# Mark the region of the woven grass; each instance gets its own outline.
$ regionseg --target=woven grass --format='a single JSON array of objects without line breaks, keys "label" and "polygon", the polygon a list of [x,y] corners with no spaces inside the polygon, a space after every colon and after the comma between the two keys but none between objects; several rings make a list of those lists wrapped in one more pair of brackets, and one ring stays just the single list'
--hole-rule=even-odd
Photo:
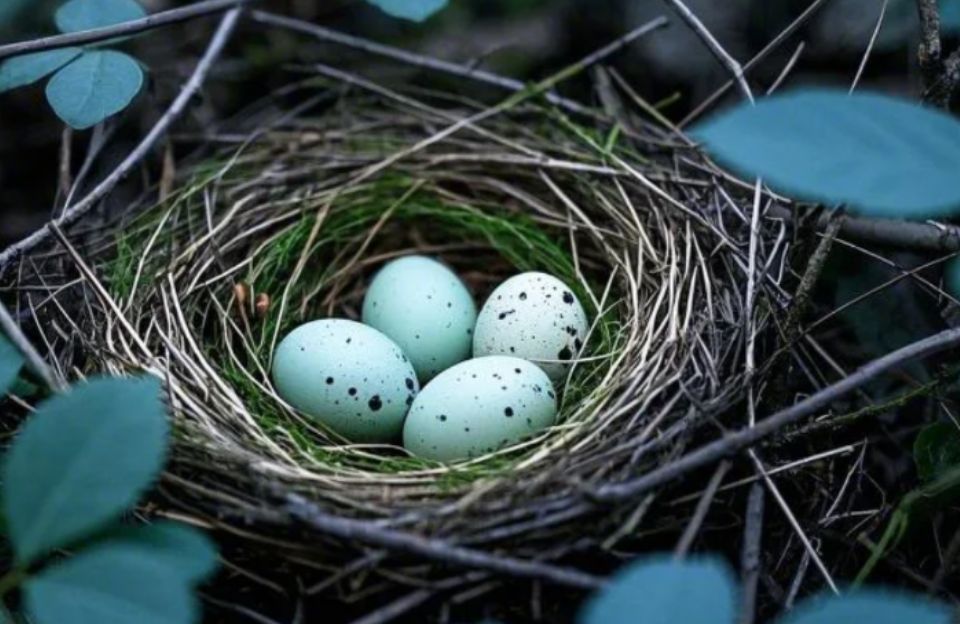
[{"label": "woven grass", "polygon": [[[641,500],[596,504],[590,494],[601,486],[630,479],[680,454],[697,427],[739,399],[744,386],[746,328],[761,338],[785,300],[772,270],[755,290],[757,315],[746,314],[752,189],[722,175],[688,142],[667,130],[637,122],[632,129],[571,119],[552,109],[526,103],[447,133],[450,124],[478,112],[467,104],[429,105],[405,98],[350,96],[317,117],[280,120],[249,135],[226,135],[215,154],[179,172],[171,194],[136,218],[95,234],[83,252],[32,260],[49,281],[53,262],[75,306],[53,305],[56,297],[23,305],[50,327],[50,346],[76,374],[150,372],[166,379],[178,438],[155,510],[232,533],[245,547],[332,574],[342,596],[355,598],[400,585],[416,587],[450,575],[405,552],[402,563],[363,581],[390,549],[370,551],[366,531],[391,531],[541,562],[602,546],[608,552],[642,523]],[[349,444],[285,404],[274,392],[269,376],[271,351],[286,331],[306,320],[333,316],[357,319],[366,283],[384,261],[415,252],[447,261],[466,281],[479,304],[500,281],[520,271],[541,270],[556,275],[575,288],[591,319],[590,338],[562,391],[559,423],[536,437],[482,457],[442,465],[410,456],[399,446]],[[753,241],[767,258],[783,258],[782,239],[760,231]],[[333,536],[308,517],[358,521]]]}]

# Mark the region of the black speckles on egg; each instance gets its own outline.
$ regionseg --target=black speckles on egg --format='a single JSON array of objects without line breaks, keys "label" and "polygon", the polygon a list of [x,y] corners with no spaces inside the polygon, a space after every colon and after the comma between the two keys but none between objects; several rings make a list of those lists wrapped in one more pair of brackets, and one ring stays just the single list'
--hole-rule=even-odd
[{"label": "black speckles on egg", "polygon": [[414,383],[413,379],[409,377],[405,379],[405,384],[408,390],[413,390],[414,388]]},{"label": "black speckles on egg", "polygon": [[512,310],[508,310],[501,312],[498,316],[498,320],[504,320],[511,315],[516,313],[516,309],[510,309]]},{"label": "black speckles on egg", "polygon": [[518,298],[522,301],[528,300],[527,299],[527,293],[522,291],[521,293],[520,291]]},{"label": "black speckles on egg", "polygon": [[437,419],[441,422],[446,422],[448,418],[447,415],[443,414],[441,414],[437,416]]},{"label": "black speckles on egg", "polygon": [[350,387],[348,390],[348,394],[351,396],[356,396],[357,394],[357,389],[354,387]]},{"label": "black speckles on egg", "polygon": [[325,381],[326,384],[328,385],[332,385],[334,382],[334,378],[330,376],[328,376]]},{"label": "black speckles on egg", "polygon": [[512,417],[514,414],[514,410],[510,407],[506,407],[504,410],[504,415],[507,417]]},{"label": "black speckles on egg", "polygon": [[565,304],[572,305],[575,301],[574,295],[567,291],[563,291],[563,301]]},{"label": "black speckles on egg", "polygon": [[368,402],[368,406],[370,410],[375,412],[378,411],[383,407],[383,403],[379,395],[373,395]]},{"label": "black speckles on egg", "polygon": [[572,352],[568,346],[564,346],[557,354],[557,359],[564,361],[569,361],[572,357]]}]

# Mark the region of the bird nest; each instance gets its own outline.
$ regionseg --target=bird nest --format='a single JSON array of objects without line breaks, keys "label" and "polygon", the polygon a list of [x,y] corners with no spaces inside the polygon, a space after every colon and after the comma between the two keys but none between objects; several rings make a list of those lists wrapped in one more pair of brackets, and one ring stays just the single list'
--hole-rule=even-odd
[{"label": "bird nest", "polygon": [[[610,553],[642,524],[643,498],[604,496],[605,489],[672,461],[706,423],[742,397],[748,340],[758,339],[784,304],[772,270],[761,285],[750,284],[751,254],[783,259],[774,236],[749,234],[753,189],[723,175],[679,134],[637,121],[623,127],[525,102],[491,115],[467,104],[351,95],[315,117],[282,117],[248,135],[223,135],[213,156],[180,171],[164,199],[136,216],[89,235],[75,249],[79,234],[61,237],[60,252],[28,257],[19,285],[20,309],[36,316],[61,369],[78,375],[151,373],[165,379],[176,435],[169,467],[150,509],[229,532],[241,548],[313,570],[344,599],[446,579],[464,583],[502,574],[541,577],[586,587],[597,578],[558,564],[589,552]],[[374,272],[391,258],[417,253],[440,258],[461,275],[479,304],[500,281],[521,271],[539,270],[558,276],[576,290],[590,317],[590,337],[560,394],[558,423],[537,436],[480,457],[443,464],[413,457],[396,445],[350,444],[290,407],[275,393],[269,372],[274,347],[290,328],[310,319],[332,317],[358,318],[364,290]],[[481,569],[477,578],[425,563],[432,559]],[[38,300],[32,286],[62,284],[51,297]]]}]

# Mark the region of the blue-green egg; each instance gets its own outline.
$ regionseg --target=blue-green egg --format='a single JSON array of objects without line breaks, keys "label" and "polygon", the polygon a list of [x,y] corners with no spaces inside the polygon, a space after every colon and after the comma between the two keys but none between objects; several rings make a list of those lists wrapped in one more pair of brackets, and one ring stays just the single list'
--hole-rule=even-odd
[{"label": "blue-green egg", "polygon": [[465,361],[441,373],[425,386],[415,399],[404,424],[403,439],[405,448],[415,455],[440,461],[452,461],[479,456],[519,442],[554,424],[557,412],[557,398],[551,381],[539,367],[527,361],[514,357],[490,356]]},{"label": "blue-green egg", "polygon": [[322,319],[303,324],[291,331],[277,346],[273,361],[272,376],[277,393],[290,405],[322,423],[352,442],[389,442],[397,440],[402,430],[404,419],[420,387],[412,365],[399,347],[381,332],[357,322],[341,319]]},{"label": "blue-green egg", "polygon": [[563,381],[569,369],[569,362],[581,354],[588,328],[588,321],[584,309],[572,289],[556,277],[541,272],[526,272],[507,279],[493,291],[481,309],[475,328],[473,343],[473,353],[475,357],[491,355],[509,355],[529,360],[539,365],[556,384]]},{"label": "blue-green egg", "polygon": [[469,291],[457,275],[442,263],[424,256],[407,256],[390,262],[378,272],[371,283],[363,301],[362,318],[364,323],[381,331],[395,341],[410,359],[422,384],[447,368],[470,357],[472,346],[472,334],[477,314],[476,305]]}]

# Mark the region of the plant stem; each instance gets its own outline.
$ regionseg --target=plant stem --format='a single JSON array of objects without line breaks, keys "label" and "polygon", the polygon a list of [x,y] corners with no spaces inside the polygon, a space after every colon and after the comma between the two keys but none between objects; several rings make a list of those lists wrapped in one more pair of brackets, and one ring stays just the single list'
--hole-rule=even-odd
[{"label": "plant stem", "polygon": [[251,0],[206,0],[183,7],[157,13],[136,20],[132,20],[109,26],[65,34],[18,42],[0,46],[0,59],[30,53],[78,45],[88,44],[143,32],[157,28],[220,12],[253,1]]}]

